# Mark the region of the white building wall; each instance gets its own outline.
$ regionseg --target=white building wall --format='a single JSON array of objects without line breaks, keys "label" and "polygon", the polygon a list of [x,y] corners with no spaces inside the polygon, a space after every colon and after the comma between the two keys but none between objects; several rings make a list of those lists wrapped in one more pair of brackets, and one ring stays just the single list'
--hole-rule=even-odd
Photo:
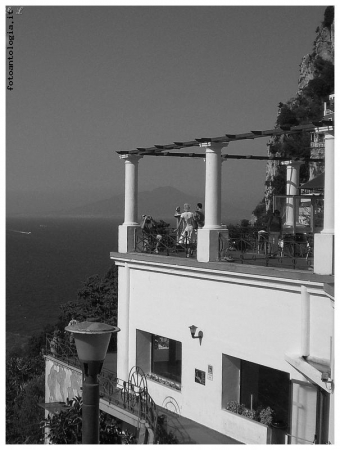
[{"label": "white building wall", "polygon": [[[120,282],[126,278],[126,266],[119,267],[119,307],[118,324],[122,329],[119,338],[123,342],[129,341],[128,364],[130,368],[136,364],[136,329],[182,342],[182,375],[181,392],[149,380],[148,385],[150,394],[157,404],[163,405],[169,395],[177,401],[182,415],[232,437],[240,438],[229,433],[235,420],[230,420],[230,414],[222,409],[222,353],[289,373],[292,379],[306,381],[304,377],[285,360],[285,352],[299,354],[301,346],[301,281],[208,270],[135,261],[129,264],[129,293],[126,292],[126,282]],[[311,296],[311,354],[329,360],[330,352],[329,341],[333,326],[333,306],[329,298],[324,295],[322,283],[303,282]],[[201,346],[198,339],[191,339],[189,327],[192,323],[204,332]],[[206,372],[206,385],[195,383],[195,368]],[[122,305],[128,296],[129,302],[128,337],[124,333],[121,323],[126,323],[125,313],[128,309]],[[213,365],[213,381],[207,378],[208,365]],[[259,432],[259,439],[248,443],[264,443],[264,435]],[[118,377],[120,362],[125,356],[118,356]],[[118,339],[118,355],[121,347]],[[251,440],[257,434],[251,433]]]}]

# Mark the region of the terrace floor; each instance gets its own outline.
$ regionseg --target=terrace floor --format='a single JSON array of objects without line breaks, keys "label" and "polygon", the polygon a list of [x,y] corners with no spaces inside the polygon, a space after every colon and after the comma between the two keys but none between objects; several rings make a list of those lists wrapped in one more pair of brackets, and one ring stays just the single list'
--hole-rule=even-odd
[{"label": "terrace floor", "polygon": [[109,257],[113,260],[122,261],[131,261],[161,264],[162,265],[184,266],[202,269],[241,273],[261,276],[285,278],[295,280],[319,282],[332,285],[334,282],[334,276],[328,275],[319,275],[314,273],[311,266],[307,269],[301,269],[299,265],[299,261],[297,261],[295,267],[286,265],[277,258],[269,258],[270,265],[266,266],[266,259],[264,256],[255,260],[246,258],[242,259],[237,256],[237,252],[235,252],[234,261],[229,262],[224,260],[220,261],[202,262],[197,261],[196,257],[192,256],[188,258],[182,253],[176,254],[176,256],[169,256],[161,254],[155,254],[134,252],[126,253],[111,252]]}]

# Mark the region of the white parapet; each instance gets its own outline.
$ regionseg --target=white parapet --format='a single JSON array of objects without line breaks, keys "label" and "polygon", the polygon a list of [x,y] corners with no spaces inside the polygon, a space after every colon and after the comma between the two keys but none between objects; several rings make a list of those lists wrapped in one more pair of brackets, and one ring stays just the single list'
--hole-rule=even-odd
[{"label": "white parapet", "polygon": [[219,253],[219,235],[220,231],[226,231],[225,228],[215,229],[207,229],[203,228],[198,230],[197,243],[197,260],[201,262],[218,261],[220,256]]},{"label": "white parapet", "polygon": [[314,273],[321,275],[334,275],[334,233],[325,233],[321,232],[314,235]]},{"label": "white parapet", "polygon": [[121,253],[128,253],[133,251],[135,246],[135,235],[136,229],[140,228],[139,224],[133,225],[129,225],[123,224],[118,226],[118,252]]}]

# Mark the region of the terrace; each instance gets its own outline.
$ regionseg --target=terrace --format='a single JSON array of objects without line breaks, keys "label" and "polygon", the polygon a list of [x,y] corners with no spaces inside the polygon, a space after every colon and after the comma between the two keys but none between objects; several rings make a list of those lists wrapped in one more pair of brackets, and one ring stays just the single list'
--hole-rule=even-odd
[{"label": "terrace", "polygon": [[[283,235],[283,239],[279,240],[279,251],[277,255],[273,256],[270,255],[270,242],[268,238],[268,233],[254,227],[244,227],[238,226],[228,231],[227,237],[225,231],[219,232],[218,243],[218,255],[216,260],[227,266],[231,262],[238,264],[246,264],[270,267],[277,267],[304,270],[312,270],[314,262],[314,237],[313,233],[305,233],[287,234]],[[140,229],[135,229],[135,246],[133,251],[137,253],[156,254],[163,256],[172,256],[182,258],[188,258],[197,259],[197,234],[194,242],[190,242],[188,238],[185,238],[183,243],[178,243],[178,239],[176,229],[168,227],[163,229],[163,234],[145,232]]]},{"label": "terrace", "polygon": [[[156,253],[160,255],[194,259],[200,262],[218,262],[222,264],[255,265],[313,271],[317,274],[324,275],[334,274],[334,144],[333,119],[298,126],[279,128],[263,131],[255,131],[236,135],[228,134],[213,138],[202,138],[191,141],[170,144],[117,152],[125,163],[125,210],[124,223],[119,226],[118,253]],[[180,243],[176,229],[164,226],[161,230],[154,229],[144,230],[138,222],[138,161],[146,156],[161,157],[169,157],[204,158],[206,167],[205,186],[205,226],[196,231],[194,239],[190,242],[187,237]],[[258,229],[255,225],[246,229],[238,228],[228,229],[221,224],[221,164],[230,159],[249,160],[256,159],[277,161],[286,167],[286,195],[273,197],[273,209],[279,209],[283,222],[282,238],[279,242],[279,250],[274,258],[269,255],[270,243],[266,230]],[[265,157],[261,156],[223,154],[222,149],[235,141],[283,135],[288,136],[297,133],[310,133],[312,142],[316,135],[321,134],[325,137],[325,158],[313,158],[309,157],[290,159],[278,156]],[[312,164],[323,163],[325,167],[323,196],[320,191],[310,194],[301,194],[299,174],[302,163]],[[198,147],[205,150],[205,153],[182,151],[190,148],[194,149]]]}]

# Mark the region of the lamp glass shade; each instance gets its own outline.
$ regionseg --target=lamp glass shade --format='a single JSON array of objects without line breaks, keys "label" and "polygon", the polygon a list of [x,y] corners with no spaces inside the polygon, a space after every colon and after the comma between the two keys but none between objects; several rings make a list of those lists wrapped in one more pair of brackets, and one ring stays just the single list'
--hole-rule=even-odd
[{"label": "lamp glass shade", "polygon": [[190,329],[191,334],[194,335],[195,335],[195,334],[197,327],[193,325],[189,327]]},{"label": "lamp glass shade", "polygon": [[103,361],[105,358],[111,335],[121,330],[117,327],[97,322],[83,322],[65,327],[66,331],[73,333],[77,350],[78,356],[81,361]]}]

